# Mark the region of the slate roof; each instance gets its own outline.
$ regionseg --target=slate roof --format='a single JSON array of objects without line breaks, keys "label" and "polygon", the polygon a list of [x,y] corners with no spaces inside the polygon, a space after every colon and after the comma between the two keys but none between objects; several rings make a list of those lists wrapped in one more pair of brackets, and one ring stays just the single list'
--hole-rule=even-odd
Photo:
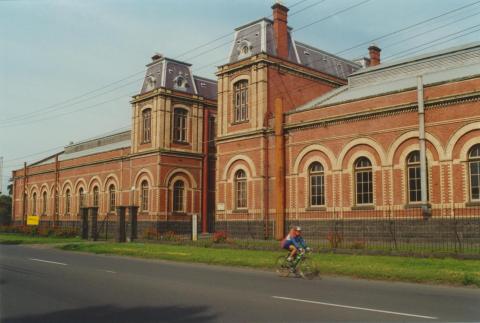
[{"label": "slate roof", "polygon": [[118,132],[105,136],[101,136],[65,146],[64,150],[42,160],[30,164],[29,166],[34,166],[43,165],[55,162],[55,156],[58,155],[58,160],[61,161],[82,157],[110,151],[122,148],[127,148],[131,146],[131,130]]},{"label": "slate roof", "polygon": [[415,89],[417,85],[417,76],[421,75],[425,85],[457,80],[473,77],[480,76],[480,42],[450,48],[440,51],[416,56],[406,59],[363,69],[349,76],[348,85],[340,87],[321,96],[295,109],[290,113],[358,100],[379,95]]},{"label": "slate roof", "polygon": [[[344,79],[349,75],[361,68],[359,64],[342,58],[309,45],[294,40],[292,34],[292,28],[288,27],[289,61],[306,66],[332,76]],[[272,56],[276,56],[276,47],[273,28],[273,21],[267,18],[263,18],[235,29],[234,42],[229,57],[229,63],[233,63],[263,52]],[[243,50],[246,45],[249,50],[248,52]]]},{"label": "slate roof", "polygon": [[202,96],[208,99],[215,100],[217,99],[217,82],[213,80],[193,75],[191,68],[191,64],[161,56],[153,57],[153,61],[146,65],[147,69],[144,81],[141,90],[141,94],[160,88],[164,88]]}]

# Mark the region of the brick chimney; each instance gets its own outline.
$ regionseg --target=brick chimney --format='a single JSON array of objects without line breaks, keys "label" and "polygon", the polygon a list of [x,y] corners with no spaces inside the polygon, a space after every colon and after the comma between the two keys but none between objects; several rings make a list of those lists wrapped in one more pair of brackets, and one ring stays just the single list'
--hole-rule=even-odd
[{"label": "brick chimney", "polygon": [[273,25],[275,41],[276,44],[277,56],[284,59],[288,59],[288,35],[287,18],[289,9],[280,3],[278,2],[272,6],[273,12],[273,21],[274,21]]},{"label": "brick chimney", "polygon": [[380,59],[380,55],[381,49],[375,45],[373,44],[368,48],[369,52],[370,60],[370,65],[368,66],[374,66],[379,65],[381,61]]}]

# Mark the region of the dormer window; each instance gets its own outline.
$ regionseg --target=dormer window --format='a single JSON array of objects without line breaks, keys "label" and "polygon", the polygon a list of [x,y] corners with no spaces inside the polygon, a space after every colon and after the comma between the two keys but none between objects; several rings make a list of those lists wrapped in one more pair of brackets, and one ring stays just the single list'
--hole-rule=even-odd
[{"label": "dormer window", "polygon": [[189,86],[188,82],[187,81],[184,76],[178,75],[174,80],[174,89],[182,90],[186,90]]},{"label": "dormer window", "polygon": [[146,77],[145,84],[146,82],[145,87],[146,91],[150,91],[155,88],[156,80],[154,76],[150,75]]},{"label": "dormer window", "polygon": [[249,41],[244,39],[239,44],[237,48],[237,50],[239,53],[239,59],[241,59],[251,56],[253,47]]}]

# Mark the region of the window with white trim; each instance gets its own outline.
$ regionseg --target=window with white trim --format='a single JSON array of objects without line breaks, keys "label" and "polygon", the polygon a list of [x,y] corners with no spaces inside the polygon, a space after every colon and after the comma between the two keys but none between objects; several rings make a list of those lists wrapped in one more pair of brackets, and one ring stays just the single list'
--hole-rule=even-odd
[{"label": "window with white trim", "polygon": [[324,176],[324,169],[322,165],[318,162],[313,162],[309,168],[309,175],[310,191],[309,189],[310,197],[310,206],[312,207],[325,206],[325,199]]},{"label": "window with white trim", "polygon": [[233,106],[234,110],[234,122],[241,122],[248,121],[248,81],[242,80],[235,83],[234,86]]},{"label": "window with white trim", "polygon": [[355,187],[356,204],[359,205],[373,204],[373,176],[372,165],[369,159],[365,157],[361,157],[357,159],[354,165]]},{"label": "window with white trim", "polygon": [[480,144],[477,144],[470,149],[468,156],[469,171],[470,183],[470,197],[471,201],[476,201],[474,202],[480,201]]},{"label": "window with white trim", "polygon": [[246,174],[244,170],[238,170],[235,174],[234,184],[235,190],[235,208],[238,209],[246,209],[247,207],[247,179]]}]

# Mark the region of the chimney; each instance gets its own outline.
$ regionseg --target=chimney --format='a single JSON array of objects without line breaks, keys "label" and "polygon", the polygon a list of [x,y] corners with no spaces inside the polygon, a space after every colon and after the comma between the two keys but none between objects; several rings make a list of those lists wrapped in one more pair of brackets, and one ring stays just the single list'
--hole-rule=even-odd
[{"label": "chimney", "polygon": [[154,54],[151,58],[153,62],[159,60],[163,58],[163,55],[162,54],[157,52],[157,53]]},{"label": "chimney", "polygon": [[287,18],[289,9],[280,3],[278,2],[271,7],[273,10],[273,21],[274,21],[273,25],[275,41],[276,44],[277,56],[284,59],[288,59],[288,35]]},{"label": "chimney", "polygon": [[368,48],[369,52],[370,60],[370,65],[368,66],[374,66],[379,65],[381,61],[380,59],[380,55],[381,49],[374,44],[373,44]]}]

